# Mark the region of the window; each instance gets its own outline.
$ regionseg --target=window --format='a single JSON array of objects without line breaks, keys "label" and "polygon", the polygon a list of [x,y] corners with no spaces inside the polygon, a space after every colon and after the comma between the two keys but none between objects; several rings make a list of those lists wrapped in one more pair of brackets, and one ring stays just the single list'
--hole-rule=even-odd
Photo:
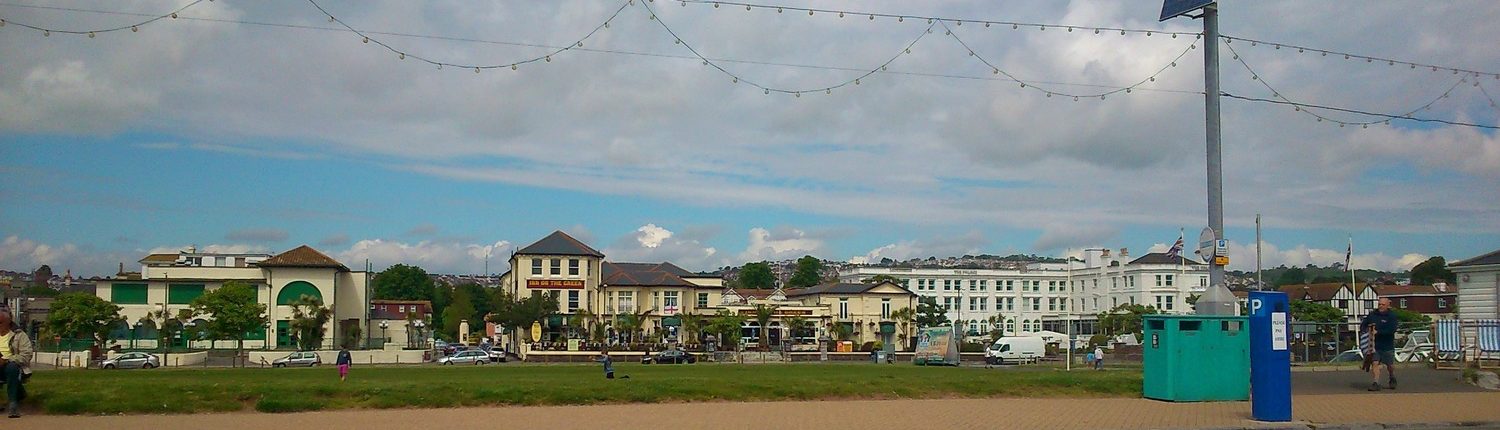
[{"label": "window", "polygon": [[1051,311],[1056,311],[1057,309],[1057,299],[1055,298],[1048,298],[1048,310]]},{"label": "window", "polygon": [[203,293],[205,288],[203,284],[168,284],[168,303],[184,305],[188,304]]},{"label": "window", "polygon": [[986,311],[987,309],[987,298],[981,297],[979,300],[979,311]]},{"label": "window", "polygon": [[838,313],[841,320],[845,320],[849,318],[849,312],[848,308],[849,306],[847,298],[840,298],[839,301]]},{"label": "window", "polygon": [[1155,275],[1155,285],[1159,287],[1164,286],[1163,279],[1163,275]]},{"label": "window", "polygon": [[976,297],[969,297],[968,304],[968,311],[977,311],[978,309],[977,305],[978,301]]},{"label": "window", "polygon": [[945,279],[944,281],[943,279],[943,290],[948,292],[951,288],[951,280],[949,280]]},{"label": "window", "polygon": [[1398,307],[1404,309],[1408,307],[1408,303],[1406,298],[1401,298],[1400,300],[1399,298],[1399,303]]},{"label": "window", "polygon": [[1200,287],[1202,287],[1206,288],[1208,280],[1208,278],[1206,277],[1199,277],[1200,283]]},{"label": "window", "polygon": [[569,259],[568,268],[568,275],[573,276],[577,276],[580,274],[579,267],[579,259]]},{"label": "window", "polygon": [[1170,287],[1174,286],[1174,275],[1169,274],[1164,276],[1165,282],[1165,286]]},{"label": "window", "polygon": [[1010,333],[1014,333],[1016,328],[1016,322],[1014,319],[1010,319],[1005,322],[1005,331]]},{"label": "window", "polygon": [[226,258],[224,257],[215,257],[215,267],[223,267],[227,265],[226,262]]},{"label": "window", "polygon": [[541,275],[543,272],[543,263],[541,259],[532,259],[532,266],[531,275]]},{"label": "window", "polygon": [[1005,281],[1005,290],[1008,291],[1013,291],[1014,289],[1014,281],[1012,280],[1009,280]]},{"label": "window", "polygon": [[697,301],[696,305],[700,308],[705,307],[709,307],[709,293],[697,293]]},{"label": "window", "polygon": [[1011,311],[1015,310],[1015,298],[1006,298],[1007,306],[1007,311]]},{"label": "window", "polygon": [[677,308],[680,313],[679,302],[679,292],[675,291],[663,292],[663,310]]},{"label": "window", "polygon": [[147,284],[114,284],[111,289],[111,301],[116,304],[147,304]]},{"label": "window", "polygon": [[952,311],[953,310],[952,297],[944,297],[944,309],[948,311]]},{"label": "window", "polygon": [[[1175,296],[1166,296],[1165,301],[1166,305],[1165,309],[1168,311],[1174,310],[1175,300]],[[1169,279],[1170,281],[1170,274]]]},{"label": "window", "polygon": [[1447,299],[1445,298],[1438,298],[1437,301],[1437,307],[1440,309],[1446,309],[1447,307]]},{"label": "window", "polygon": [[1345,299],[1342,299],[1338,300],[1338,307],[1342,309],[1348,309],[1349,307],[1349,300]]},{"label": "window", "polygon": [[622,291],[618,293],[617,302],[617,312],[622,313],[633,313],[637,310],[634,304],[634,292],[630,291]]},{"label": "window", "polygon": [[984,292],[982,291],[987,291],[988,285],[988,280],[980,280],[979,283],[979,291]]},{"label": "window", "polygon": [[883,319],[890,319],[891,311],[891,299],[887,298],[883,299],[882,298],[881,317]]},{"label": "window", "polygon": [[1040,298],[1031,298],[1032,306],[1032,310],[1035,311],[1039,311],[1040,309],[1040,305],[1041,301]]},{"label": "window", "polygon": [[557,258],[553,258],[550,262],[550,275],[561,275],[561,259]]},{"label": "window", "polygon": [[398,313],[405,314],[406,312],[406,306],[404,305],[399,305],[398,308]]},{"label": "window", "polygon": [[569,312],[576,312],[579,307],[579,291],[575,290],[568,291],[567,304],[567,308]]},{"label": "window", "polygon": [[978,287],[977,281],[975,280],[969,280],[969,290],[972,291],[977,291]]}]

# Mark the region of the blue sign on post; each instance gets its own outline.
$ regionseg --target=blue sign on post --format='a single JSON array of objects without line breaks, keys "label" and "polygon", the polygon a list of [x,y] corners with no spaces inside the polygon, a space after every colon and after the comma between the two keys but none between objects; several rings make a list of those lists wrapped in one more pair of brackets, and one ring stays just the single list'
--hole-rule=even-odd
[{"label": "blue sign on post", "polygon": [[1204,7],[1214,2],[1214,0],[1165,0],[1163,6],[1159,21],[1164,21],[1187,13]]},{"label": "blue sign on post", "polygon": [[1259,421],[1276,422],[1288,422],[1292,417],[1290,377],[1290,351],[1288,345],[1290,332],[1289,315],[1290,308],[1287,294],[1280,292],[1252,291],[1249,295],[1250,362],[1252,418]]}]

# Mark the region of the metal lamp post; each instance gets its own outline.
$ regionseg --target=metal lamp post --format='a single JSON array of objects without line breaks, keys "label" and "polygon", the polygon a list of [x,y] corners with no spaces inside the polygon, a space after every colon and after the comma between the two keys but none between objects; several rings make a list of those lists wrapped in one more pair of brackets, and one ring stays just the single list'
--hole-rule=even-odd
[{"label": "metal lamp post", "polygon": [[389,338],[387,336],[387,330],[389,326],[388,321],[383,321],[378,325],[382,330],[382,347],[384,347],[384,344],[389,342]]},{"label": "metal lamp post", "polygon": [[192,321],[188,321],[183,325],[184,329],[184,334],[182,335],[185,340],[185,345],[189,346],[190,351],[190,339],[186,336],[185,332],[189,329],[196,327],[196,323]]},{"label": "metal lamp post", "polygon": [[[270,343],[269,338],[262,340],[263,346],[263,350],[270,350]],[[270,331],[270,322],[264,322],[263,325],[263,336]]]},{"label": "metal lamp post", "polygon": [[426,348],[425,335],[425,324],[423,320],[418,320],[413,324],[417,329],[417,348]]}]

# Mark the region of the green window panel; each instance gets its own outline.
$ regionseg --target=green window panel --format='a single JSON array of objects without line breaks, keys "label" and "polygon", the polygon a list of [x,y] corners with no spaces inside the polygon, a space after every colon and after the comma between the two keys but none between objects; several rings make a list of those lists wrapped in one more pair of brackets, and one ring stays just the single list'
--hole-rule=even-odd
[{"label": "green window panel", "polygon": [[168,303],[183,305],[189,304],[195,299],[203,294],[205,287],[203,284],[170,284],[168,288]]},{"label": "green window panel", "polygon": [[285,285],[277,295],[276,303],[279,305],[290,305],[299,300],[301,296],[306,295],[316,298],[319,302],[324,302],[319,290],[313,284],[303,281],[294,281]]},{"label": "green window panel", "polygon": [[147,304],[147,285],[142,283],[138,284],[113,284],[111,291],[111,301],[116,304]]}]

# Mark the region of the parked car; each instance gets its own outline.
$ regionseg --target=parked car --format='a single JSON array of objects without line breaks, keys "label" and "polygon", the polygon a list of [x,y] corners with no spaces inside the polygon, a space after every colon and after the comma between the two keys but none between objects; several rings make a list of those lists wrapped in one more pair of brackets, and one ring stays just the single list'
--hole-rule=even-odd
[{"label": "parked car", "polygon": [[287,367],[314,367],[321,364],[321,360],[317,354],[312,352],[294,352],[284,357],[272,360],[272,367],[280,368]]},{"label": "parked car", "polygon": [[500,348],[492,348],[488,353],[489,357],[492,362],[505,362],[508,360],[508,356],[504,350]]},{"label": "parked car", "polygon": [[458,351],[453,355],[438,359],[438,363],[442,365],[469,364],[482,365],[490,362],[489,355],[483,351],[475,350]]},{"label": "parked car", "polygon": [[435,340],[433,343],[433,350],[441,352],[447,355],[449,348],[448,342],[442,340]]},{"label": "parked car", "polygon": [[689,364],[696,363],[697,359],[693,354],[681,350],[671,349],[662,351],[654,355],[647,355],[642,357],[642,364],[650,364],[654,363],[663,364]]},{"label": "parked car", "polygon": [[102,367],[106,369],[132,369],[137,368],[148,369],[160,367],[159,357],[151,354],[136,352],[131,352],[119,355],[113,358],[107,359],[102,362]]},{"label": "parked car", "polygon": [[1020,337],[1004,337],[997,340],[985,351],[985,359],[987,364],[1002,364],[1006,362],[1035,362],[1045,355],[1046,348],[1044,339],[1038,336],[1022,336]]}]

